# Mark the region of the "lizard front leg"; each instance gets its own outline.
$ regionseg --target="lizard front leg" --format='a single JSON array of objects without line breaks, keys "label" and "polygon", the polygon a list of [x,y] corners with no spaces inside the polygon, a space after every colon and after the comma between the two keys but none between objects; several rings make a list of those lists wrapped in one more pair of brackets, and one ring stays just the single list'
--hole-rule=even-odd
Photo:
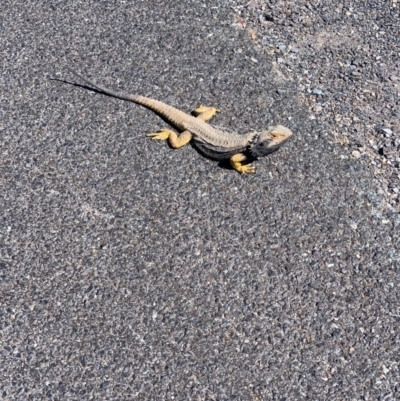
[{"label": "lizard front leg", "polygon": [[244,154],[240,153],[233,155],[230,159],[230,163],[233,168],[237,171],[244,174],[249,173],[255,173],[255,167],[251,164],[243,164],[243,162],[246,162],[247,158]]},{"label": "lizard front leg", "polygon": [[[176,149],[184,146],[190,142],[193,136],[188,130],[184,131],[178,135],[173,130],[163,129],[156,133],[147,134],[147,136],[157,140],[168,140],[168,141],[172,148]],[[209,121],[213,116],[219,112],[219,110],[213,107],[209,107],[201,105],[193,111],[197,118],[203,121]]]}]

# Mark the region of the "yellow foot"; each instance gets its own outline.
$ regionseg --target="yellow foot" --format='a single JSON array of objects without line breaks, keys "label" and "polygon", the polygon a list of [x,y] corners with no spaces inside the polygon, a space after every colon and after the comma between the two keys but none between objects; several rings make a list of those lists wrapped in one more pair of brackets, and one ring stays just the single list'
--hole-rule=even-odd
[{"label": "yellow foot", "polygon": [[245,165],[241,165],[233,167],[239,172],[243,174],[251,174],[255,173],[255,167],[251,164],[247,164]]},{"label": "yellow foot", "polygon": [[220,110],[213,107],[209,107],[201,105],[200,106],[196,108],[193,112],[197,117],[198,118],[204,121],[208,121],[209,120],[219,112],[220,112]]},{"label": "yellow foot", "polygon": [[248,174],[255,173],[255,167],[251,164],[243,164],[247,159],[245,155],[241,153],[234,155],[230,158],[230,160],[231,166],[237,171],[243,174]]},{"label": "yellow foot", "polygon": [[166,140],[169,138],[172,131],[168,130],[162,130],[156,133],[152,133],[145,135],[148,137],[150,137],[155,140]]}]

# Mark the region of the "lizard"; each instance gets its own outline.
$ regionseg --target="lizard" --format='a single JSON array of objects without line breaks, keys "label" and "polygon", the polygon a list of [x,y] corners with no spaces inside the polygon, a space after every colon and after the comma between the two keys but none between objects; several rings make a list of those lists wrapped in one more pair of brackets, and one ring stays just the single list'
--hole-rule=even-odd
[{"label": "lizard", "polygon": [[101,93],[123,100],[130,101],[143,106],[163,117],[173,126],[180,131],[180,135],[169,129],[164,129],[146,135],[156,140],[168,140],[171,147],[175,149],[180,148],[192,142],[197,149],[206,156],[216,160],[229,160],[232,167],[237,171],[243,174],[250,173],[255,173],[255,168],[252,162],[277,150],[292,136],[291,130],[281,125],[269,126],[266,130],[256,132],[252,131],[245,134],[232,133],[224,129],[210,125],[206,122],[221,110],[212,107],[200,106],[193,111],[193,116],[157,100],[143,96],[114,91],[96,83],[68,66],[65,66],[69,71]]}]

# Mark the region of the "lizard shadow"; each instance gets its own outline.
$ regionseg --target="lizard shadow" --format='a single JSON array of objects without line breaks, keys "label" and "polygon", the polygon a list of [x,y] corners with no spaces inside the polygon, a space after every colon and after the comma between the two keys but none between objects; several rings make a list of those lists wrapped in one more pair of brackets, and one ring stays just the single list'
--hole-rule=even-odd
[{"label": "lizard shadow", "polygon": [[234,170],[232,166],[231,165],[229,160],[222,160],[218,162],[218,166],[223,169],[228,170]]},{"label": "lizard shadow", "polygon": [[[219,160],[210,156],[198,149],[194,143],[190,143],[190,146],[199,154],[203,157],[218,163],[218,166],[223,169],[228,170],[234,170],[230,163],[229,159],[227,159]],[[173,148],[169,145],[172,150]]]}]

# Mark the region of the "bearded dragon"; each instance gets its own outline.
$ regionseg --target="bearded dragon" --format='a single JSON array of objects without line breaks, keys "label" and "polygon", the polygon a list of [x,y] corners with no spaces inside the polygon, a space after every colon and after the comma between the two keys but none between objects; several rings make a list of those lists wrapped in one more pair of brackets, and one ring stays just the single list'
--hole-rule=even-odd
[{"label": "bearded dragon", "polygon": [[146,107],[166,119],[169,123],[180,131],[180,135],[169,129],[165,129],[146,135],[156,140],[167,140],[172,148],[176,149],[184,146],[192,141],[197,149],[205,155],[216,160],[229,160],[232,167],[240,173],[255,173],[255,167],[250,163],[277,150],[292,136],[291,130],[281,125],[269,126],[266,130],[258,132],[250,132],[246,134],[231,133],[226,130],[212,126],[206,122],[221,110],[212,107],[200,106],[192,112],[196,117],[185,113],[160,101],[139,95],[127,94],[111,90],[96,83],[67,66],[69,71],[100,92],[119,99],[133,102]]}]

